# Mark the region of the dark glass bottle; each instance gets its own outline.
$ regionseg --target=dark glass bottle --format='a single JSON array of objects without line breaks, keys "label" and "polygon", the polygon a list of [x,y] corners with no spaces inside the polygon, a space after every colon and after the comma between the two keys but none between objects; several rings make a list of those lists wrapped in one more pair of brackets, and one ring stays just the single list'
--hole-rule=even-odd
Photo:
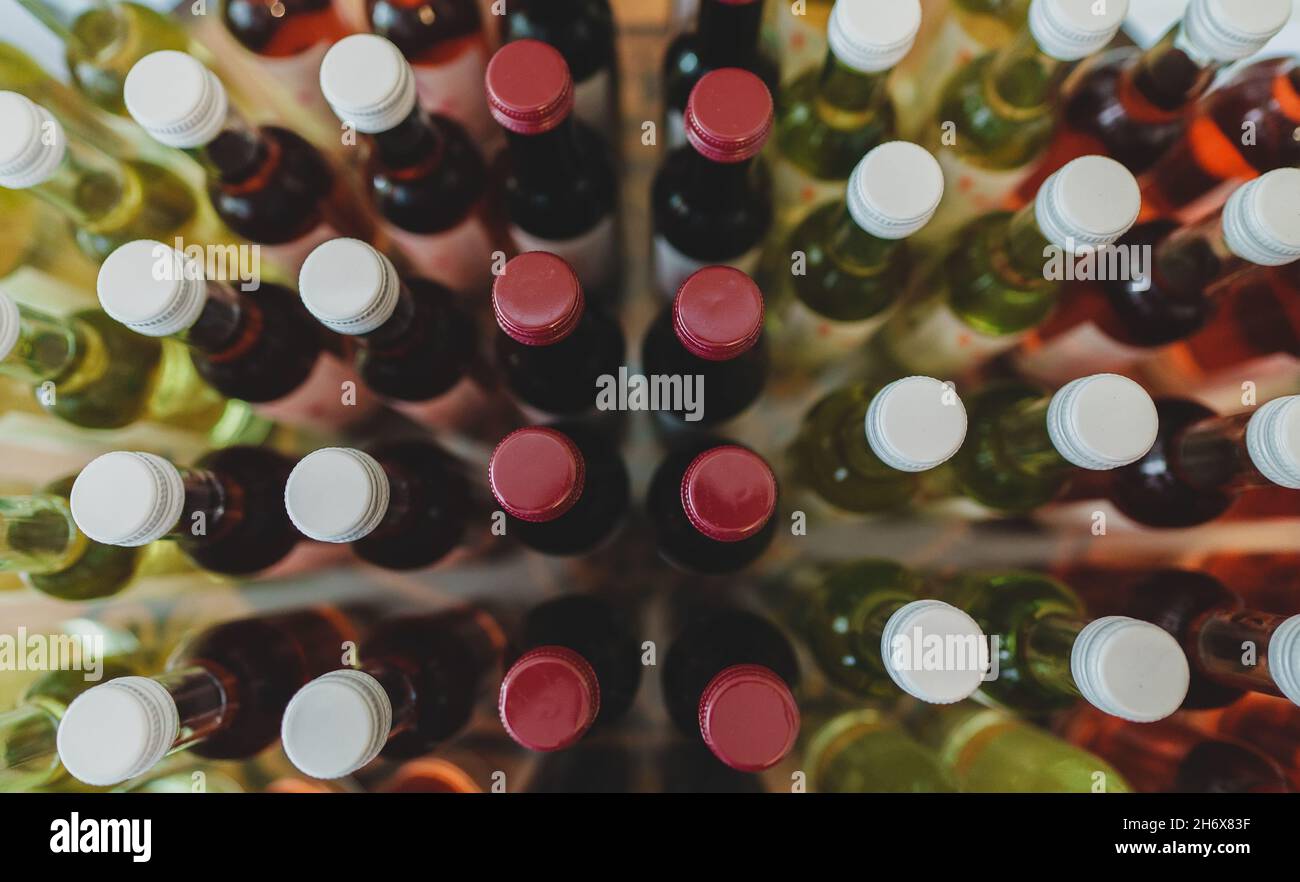
[{"label": "dark glass bottle", "polygon": [[306,456],[294,467],[285,487],[284,505],[296,529],[319,542],[350,543],[358,557],[377,566],[398,570],[421,568],[441,561],[464,542],[479,508],[471,495],[469,483],[456,459],[433,443],[421,440],[397,441],[373,445],[365,452],[350,448],[324,448]]},{"label": "dark glass bottle", "polygon": [[767,620],[746,611],[728,610],[695,619],[678,634],[664,657],[662,674],[665,704],[674,723],[685,733],[698,735],[721,762],[738,771],[757,772],[775,765],[793,748],[799,732],[800,716],[792,691],[798,686],[799,674],[795,653],[782,633]]},{"label": "dark glass bottle", "polygon": [[779,66],[767,53],[759,40],[763,16],[763,0],[701,0],[694,30],[681,34],[669,46],[663,64],[666,138],[668,147],[676,148],[686,143],[685,118],[689,96],[699,81],[710,72],[724,68],[741,68],[757,74],[771,92],[775,92],[779,84]]},{"label": "dark glass bottle", "polygon": [[668,454],[655,471],[647,495],[646,506],[653,522],[660,554],[676,567],[704,574],[724,574],[742,569],[760,556],[771,543],[775,532],[777,485],[771,468],[759,455],[744,447],[707,438],[686,441]]},{"label": "dark glass bottle", "polygon": [[624,357],[624,337],[617,322],[597,309],[587,307],[578,274],[563,259],[545,252],[528,252],[512,259],[494,283],[492,297],[497,323],[502,332],[496,336],[495,358],[514,397],[540,417],[584,415],[594,409],[599,377],[616,375]]},{"label": "dark glass bottle", "polygon": [[625,715],[633,704],[642,674],[641,647],[618,613],[605,602],[586,595],[571,595],[546,602],[533,609],[524,620],[518,648],[523,652],[510,667],[500,686],[499,711],[503,726],[512,739],[530,750],[553,751],[572,747],[594,726],[607,726]]},{"label": "dark glass bottle", "polygon": [[553,427],[529,427],[512,432],[499,443],[491,455],[488,475],[493,495],[508,515],[508,533],[535,550],[548,554],[571,555],[592,551],[605,542],[618,528],[626,513],[630,492],[628,473],[615,445],[603,433],[580,425],[560,425]]},{"label": "dark glass bottle", "polygon": [[333,671],[304,685],[287,705],[280,728],[285,753],[300,770],[312,777],[330,779],[353,774],[381,753],[392,759],[423,755],[467,726],[479,700],[499,675],[507,638],[496,621],[485,611],[465,606],[448,611],[401,617],[382,622],[361,643],[358,667]]},{"label": "dark glass bottle", "polygon": [[283,497],[292,462],[270,448],[234,446],[208,453],[189,468],[180,468],[153,453],[113,452],[96,458],[81,471],[70,490],[71,511],[79,529],[90,538],[107,545],[141,546],[163,538],[175,539],[183,552],[206,570],[239,576],[263,570],[284,559],[300,539],[284,512]]},{"label": "dark glass bottle", "polygon": [[530,38],[507,44],[494,55],[486,74],[488,99],[494,119],[506,130],[507,148],[501,175],[510,235],[517,252],[544,251],[556,254],[571,264],[593,301],[610,300],[618,294],[620,253],[617,219],[618,178],[607,146],[597,134],[573,116],[574,88],[567,64],[557,49]]},{"label": "dark glass bottle", "polygon": [[707,265],[728,264],[751,275],[757,271],[763,240],[772,224],[771,184],[767,169],[758,156],[773,126],[773,103],[768,89],[754,74],[735,68],[723,68],[702,78],[692,91],[686,114],[687,145],[674,149],[656,175],[651,194],[654,231],[655,278],[658,292],[671,299],[688,276]]},{"label": "dark glass bottle", "polygon": [[684,394],[676,407],[657,412],[675,426],[711,427],[739,415],[757,400],[767,383],[770,358],[763,332],[764,303],[762,293],[747,274],[729,267],[717,266],[698,270],[681,285],[671,306],[664,309],[648,331],[642,349],[642,366],[647,377],[694,378],[698,407],[687,409]]}]

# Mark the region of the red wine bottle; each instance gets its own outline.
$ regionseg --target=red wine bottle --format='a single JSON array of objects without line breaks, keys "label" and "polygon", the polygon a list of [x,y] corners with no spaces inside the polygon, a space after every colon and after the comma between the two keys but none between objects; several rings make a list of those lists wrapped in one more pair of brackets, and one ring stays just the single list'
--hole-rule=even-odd
[{"label": "red wine bottle", "polygon": [[314,321],[293,291],[265,282],[254,292],[245,292],[227,283],[202,278],[203,268],[169,246],[156,241],[138,240],[119,247],[101,265],[97,283],[100,305],[109,316],[138,333],[154,337],[174,337],[187,344],[198,372],[222,394],[257,404],[264,415],[289,422],[307,422],[334,429],[363,418],[375,409],[376,401],[365,387],[356,389],[356,404],[345,403],[343,383],[355,378],[336,353],[346,354],[346,342]]},{"label": "red wine bottle", "polygon": [[654,230],[655,283],[662,297],[672,298],[689,275],[710,264],[728,264],[753,276],[758,267],[762,242],[772,224],[771,188],[767,170],[758,157],[773,126],[773,102],[767,87],[753,74],[737,68],[726,68],[709,73],[696,84],[687,105],[685,122],[688,144],[672,151],[654,179],[651,196]]},{"label": "red wine bottle", "polygon": [[494,313],[501,332],[496,339],[495,358],[510,392],[540,422],[551,416],[577,416],[594,410],[599,377],[617,374],[624,357],[624,338],[618,323],[601,311],[587,306],[579,277],[565,260],[545,252],[527,252],[510,260],[495,281],[492,294]]},{"label": "red wine bottle", "polygon": [[72,515],[80,531],[100,544],[129,547],[142,546],[164,538],[174,539],[185,554],[205,569],[223,574],[244,575],[263,570],[283,560],[300,540],[283,511],[282,496],[292,463],[270,448],[234,446],[209,453],[185,469],[155,454],[121,451],[104,454],[89,463],[78,475],[69,494]]},{"label": "red wine bottle", "polygon": [[643,343],[642,362],[647,376],[662,376],[695,382],[699,409],[687,410],[685,396],[678,402],[683,407],[657,411],[675,426],[714,426],[744,412],[761,394],[768,378],[770,358],[763,332],[764,300],[759,288],[745,273],[727,266],[711,266],[697,271],[681,285],[670,307],[665,308],[650,328]]},{"label": "red wine bottle", "polygon": [[535,751],[557,751],[574,746],[594,726],[606,726],[624,716],[633,704],[642,674],[640,646],[617,612],[605,602],[586,595],[571,595],[544,603],[530,611],[523,624],[519,647],[522,651],[502,680],[499,699],[499,715],[506,731],[518,744]]},{"label": "red wine bottle", "polygon": [[705,438],[694,439],[675,448],[662,462],[653,475],[645,504],[654,524],[659,552],[670,563],[684,570],[707,574],[731,573],[749,565],[767,549],[774,535],[778,484],[770,467],[759,455],[742,446]]},{"label": "red wine bottle", "polygon": [[165,672],[152,677],[120,677],[89,689],[70,704],[60,724],[56,743],[64,766],[77,779],[94,786],[110,786],[146,773],[172,751],[187,748],[208,759],[245,759],[253,756],[276,741],[283,712],[294,692],[309,681],[339,666],[344,643],[357,637],[352,625],[334,609],[313,609],[221,623],[203,631],[179,649],[169,661]]},{"label": "red wine bottle", "polygon": [[492,220],[486,164],[470,134],[452,118],[428,112],[418,105],[414,75],[398,48],[384,38],[367,33],[347,37],[331,47],[320,67],[320,84],[337,118],[368,137],[365,172],[370,198],[385,238],[395,244],[415,273],[477,298],[487,292],[491,277],[492,254],[504,243],[504,234]]},{"label": "red wine bottle", "polygon": [[765,619],[750,613],[732,609],[695,619],[680,632],[664,657],[662,677],[665,702],[673,722],[685,733],[698,734],[720,762],[738,771],[757,772],[777,764],[792,748],[799,733],[800,715],[792,691],[798,686],[798,665],[792,648],[780,631]]},{"label": "red wine bottle", "polygon": [[571,264],[593,300],[612,300],[617,293],[620,256],[617,216],[618,180],[607,143],[583,123],[573,117],[574,85],[567,65],[558,50],[532,39],[509,43],[495,53],[486,73],[488,99],[494,119],[506,130],[507,149],[503,174],[504,200],[513,242],[518,252],[541,251],[554,253]]},{"label": "red wine bottle", "polygon": [[284,752],[299,770],[315,778],[330,779],[348,776],[378,757],[403,758],[424,754],[465,728],[486,688],[499,678],[506,638],[498,623],[487,612],[469,607],[423,615],[401,617],[382,623],[359,643],[360,657],[357,668],[332,671],[307,683],[289,700],[280,726]]},{"label": "red wine bottle", "polygon": [[587,427],[561,424],[553,427],[529,427],[512,432],[497,445],[490,458],[488,478],[494,497],[507,514],[507,532],[535,550],[551,555],[574,555],[592,551],[611,537],[625,516],[630,493],[628,473],[616,447],[605,434]]},{"label": "red wine bottle", "polygon": [[130,114],[157,142],[192,152],[208,173],[208,196],[219,217],[236,233],[263,246],[269,258],[295,272],[308,252],[318,243],[342,234],[368,239],[372,232],[368,215],[355,209],[347,184],[318,149],[287,128],[254,125],[230,103],[224,84],[198,60],[182,52],[167,50],[149,54],[134,65],[124,81],[124,100]]},{"label": "red wine bottle", "polygon": [[350,448],[321,448],[298,462],[287,479],[283,503],[294,526],[304,535],[321,542],[350,543],[358,557],[377,566],[401,571],[437,564],[464,542],[478,507],[472,499],[469,484],[457,461],[431,441],[387,441],[370,447],[367,452]]}]

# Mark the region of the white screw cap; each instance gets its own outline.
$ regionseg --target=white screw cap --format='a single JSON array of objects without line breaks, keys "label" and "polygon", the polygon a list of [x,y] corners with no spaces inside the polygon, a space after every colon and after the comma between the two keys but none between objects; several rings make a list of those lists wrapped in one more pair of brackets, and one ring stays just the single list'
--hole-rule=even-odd
[{"label": "white screw cap", "polygon": [[1180,707],[1189,687],[1190,673],[1187,659],[1177,641],[1164,630],[1153,624],[1122,616],[1109,616],[1090,622],[1077,636],[1071,655],[1071,672],[1076,685],[1085,699],[1104,712],[1134,722],[1153,722],[1167,717]]},{"label": "white screw cap", "polygon": [[1108,157],[1089,155],[1072,160],[1052,175],[1040,186],[1035,203],[1035,217],[1040,230],[1049,241],[1068,252],[1076,254],[1112,244],[1127,232],[1137,220],[1141,206],[1140,190],[1134,175],[1118,162]]},{"label": "white screw cap", "polygon": [[179,250],[154,240],[136,240],[118,247],[104,261],[97,276],[97,291],[101,307],[112,318],[140,334],[155,337],[165,337],[188,329],[197,321],[207,300],[207,289],[200,264],[187,260]]},{"label": "white screw cap", "polygon": [[91,688],[74,699],[65,712],[57,732],[56,743],[60,761],[73,777],[91,786],[110,786],[144,774],[164,758],[178,737],[181,720],[175,702],[164,687],[150,678],[131,676],[118,678]]},{"label": "white screw cap", "polygon": [[7,295],[0,292],[0,360],[7,358],[17,344],[21,334],[21,315],[18,305]]},{"label": "white screw cap", "polygon": [[1040,49],[1051,57],[1064,62],[1078,61],[1102,49],[1115,37],[1128,12],[1128,0],[1107,0],[1099,6],[1096,0],[1032,0],[1028,18],[1029,28]]},{"label": "white screw cap", "polygon": [[317,779],[333,779],[349,775],[372,761],[386,744],[392,725],[391,703],[381,684],[372,676],[360,670],[339,670],[321,676],[302,687],[287,705],[282,721],[281,734],[284,751],[292,763],[305,774]]},{"label": "white screw cap", "polygon": [[1271,171],[1237,188],[1226,203],[1222,214],[1222,225],[1225,242],[1236,255],[1255,264],[1267,266],[1285,265],[1300,259],[1300,168],[1284,168]]},{"label": "white screw cap", "polygon": [[143,546],[164,537],[176,527],[184,510],[185,486],[180,470],[166,459],[150,453],[117,451],[101,455],[85,466],[75,480],[70,493],[70,507],[76,526],[90,539],[103,544],[128,547]]},{"label": "white screw cap", "polygon": [[837,0],[832,10],[827,29],[828,45],[838,61],[856,70],[867,73],[888,70],[903,60],[912,47],[921,26],[922,13],[919,0]]},{"label": "white screw cap", "polygon": [[1225,62],[1240,60],[1261,50],[1286,24],[1292,12],[1292,0],[1191,0],[1182,20],[1182,33],[1189,45],[1197,52],[1216,61]]},{"label": "white screw cap", "polygon": [[1300,394],[1272,400],[1260,407],[1247,423],[1246,436],[1247,452],[1253,464],[1271,482],[1290,489],[1300,489]]},{"label": "white screw cap", "polygon": [[415,107],[417,98],[415,80],[409,64],[399,49],[386,38],[373,34],[355,34],[338,41],[328,51],[322,61],[319,78],[322,92],[335,115],[342,121],[350,123],[359,131],[365,133],[378,133],[390,130],[406,119]]},{"label": "white screw cap", "polygon": [[1285,620],[1274,632],[1269,641],[1268,659],[1269,671],[1274,683],[1288,700],[1300,706],[1300,615],[1295,615]]},{"label": "white screw cap", "polygon": [[927,150],[911,142],[893,141],[877,146],[859,161],[851,175],[846,190],[846,203],[853,221],[867,233],[881,239],[903,239],[919,231],[930,221],[938,207],[944,193],[944,177],[939,163]]},{"label": "white screw cap", "polygon": [[36,186],[51,177],[66,155],[67,141],[61,125],[47,110],[19,93],[0,90],[0,186],[12,189],[22,189]]},{"label": "white screw cap", "polygon": [[867,411],[865,425],[867,441],[873,453],[889,467],[906,472],[919,472],[935,468],[948,460],[959,450],[967,431],[967,415],[963,404],[952,387],[934,378],[914,376],[892,381],[872,399]]},{"label": "white screw cap", "polygon": [[218,78],[199,61],[185,52],[164,50],[145,55],[131,68],[124,83],[123,94],[124,102],[132,118],[156,140],[167,146],[185,149],[201,147],[213,141],[224,127],[228,109],[228,97],[224,86]]},{"label": "white screw cap", "polygon": [[[917,600],[903,606],[890,617],[882,633],[881,654],[890,677],[904,692],[920,700],[935,704],[949,704],[966,699],[979,689],[985,672],[980,663],[987,662],[988,645],[978,624],[964,611],[938,600]],[[934,637],[942,640],[945,648],[945,664],[942,670],[917,670],[913,659],[924,654],[924,648],[913,645],[918,638],[924,641]],[[951,657],[946,649],[950,646],[954,648]]]},{"label": "white screw cap", "polygon": [[307,310],[325,326],[338,333],[350,335],[366,334],[380,328],[392,315],[398,303],[401,287],[397,272],[391,261],[368,243],[353,238],[335,238],[316,247],[303,262],[299,278],[299,293]]},{"label": "white screw cap", "polygon": [[1053,396],[1048,409],[1047,426],[1052,443],[1063,457],[1078,467],[1096,471],[1110,470],[1131,464],[1147,454],[1155,441],[1158,428],[1158,414],[1152,398],[1141,386],[1129,378],[1115,374],[1098,374],[1077,379],[1064,386]]},{"label": "white screw cap", "polygon": [[366,452],[350,448],[333,447],[320,449],[303,458],[292,470],[285,487],[285,504],[289,517],[299,531],[313,540],[334,543],[347,543],[363,538],[380,524],[388,510],[390,491],[388,478],[381,465]]}]

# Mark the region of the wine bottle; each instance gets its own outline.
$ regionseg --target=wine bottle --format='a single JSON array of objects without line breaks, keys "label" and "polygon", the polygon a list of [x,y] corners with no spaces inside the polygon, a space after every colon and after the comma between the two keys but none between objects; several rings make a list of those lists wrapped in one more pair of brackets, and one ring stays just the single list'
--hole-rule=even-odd
[{"label": "wine bottle", "polygon": [[1290,207],[1300,203],[1300,169],[1276,169],[1238,188],[1219,214],[1180,229],[1166,220],[1139,225],[1117,243],[1118,249],[1139,249],[1151,255],[1148,269],[1089,285],[1074,286],[1054,314],[1026,336],[1014,358],[1020,374],[1040,382],[1057,383],[1081,372],[1121,371],[1157,347],[1186,338],[1213,320],[1221,291],[1231,288],[1224,283],[1252,266],[1281,266],[1300,259],[1300,219]]},{"label": "wine bottle", "polygon": [[1074,380],[1049,397],[1031,385],[1017,382],[994,383],[967,399],[969,425],[965,442],[953,459],[954,471],[965,493],[988,508],[1008,512],[1027,512],[1056,498],[1070,481],[1073,469],[1108,471],[1138,462],[1153,449],[1164,423],[1147,391],[1130,379],[1116,374],[1098,374]]},{"label": "wine bottle", "polygon": [[53,207],[75,227],[77,243],[90,260],[101,261],[118,245],[140,238],[174,239],[178,237],[194,244],[221,240],[219,232],[204,222],[194,195],[182,179],[160,166],[141,160],[120,161],[89,143],[66,135],[60,123],[46,110],[18,93],[0,91],[0,128],[7,132],[6,148],[0,158],[0,186],[28,190]]},{"label": "wine bottle", "polygon": [[467,607],[427,614],[406,616],[380,623],[360,644],[359,666],[332,671],[312,680],[296,692],[285,708],[280,729],[285,754],[300,771],[316,779],[335,779],[353,774],[380,755],[397,758],[422,755],[466,727],[485,688],[499,676],[506,639],[498,623],[482,610]]},{"label": "wine bottle", "polygon": [[70,490],[70,506],[77,528],[89,538],[103,544],[137,548],[162,539],[173,539],[188,558],[209,571],[240,576],[264,570],[285,559],[300,539],[284,511],[282,499],[292,462],[269,448],[236,446],[210,452],[190,467],[179,467],[156,454],[117,451],[95,458],[79,473]]},{"label": "wine bottle", "polygon": [[154,52],[139,61],[127,76],[123,96],[132,118],[162,144],[190,151],[207,171],[209,201],[222,220],[239,235],[262,246],[272,261],[295,273],[314,246],[340,235],[370,238],[370,219],[354,209],[348,188],[323,153],[292,131],[276,126],[255,126],[230,101],[224,84],[195,58],[177,51]]},{"label": "wine bottle", "polygon": [[802,756],[810,791],[820,793],[951,793],[957,789],[949,773],[943,768],[934,752],[918,742],[895,721],[878,709],[868,708],[840,713],[818,726],[808,739]]},{"label": "wine bottle", "polygon": [[1106,476],[1107,497],[1125,516],[1148,527],[1187,527],[1209,522],[1224,513],[1241,495],[1271,489],[1288,495],[1296,512],[1300,508],[1300,443],[1300,396],[1288,396],[1271,400],[1252,412],[1221,416],[1192,400],[1169,398],[1156,401],[1160,429],[1148,454]]},{"label": "wine bottle", "polygon": [[921,473],[942,465],[957,453],[967,433],[967,412],[953,386],[928,377],[915,376],[897,379],[882,386],[877,382],[860,382],[831,392],[810,408],[788,453],[796,479],[821,500],[840,510],[857,513],[881,511],[901,507],[917,497]]},{"label": "wine bottle", "polygon": [[501,333],[495,336],[495,358],[507,386],[531,418],[542,423],[549,416],[577,416],[593,411],[600,376],[617,375],[624,358],[624,338],[618,323],[603,312],[587,305],[578,273],[563,259],[546,252],[528,252],[511,259],[494,282],[492,293],[493,309]]},{"label": "wine bottle", "polygon": [[671,305],[663,309],[647,331],[642,348],[642,365],[646,376],[675,378],[696,383],[697,408],[688,407],[685,394],[679,401],[662,404],[656,415],[671,428],[716,426],[743,413],[760,397],[768,379],[770,356],[763,330],[764,305],[762,292],[747,274],[731,267],[713,266],[697,270],[681,284]]},{"label": "wine bottle", "polygon": [[1293,135],[1300,125],[1300,63],[1291,57],[1265,59],[1242,68],[1197,103],[1186,125],[1186,136],[1169,149],[1142,177],[1143,220],[1198,212],[1201,205],[1214,200],[1218,189],[1227,182],[1248,180],[1273,169],[1300,164],[1300,141]]},{"label": "wine bottle", "polygon": [[[798,75],[819,63],[826,55],[829,22],[835,0],[805,0],[801,3],[772,1],[765,4],[760,36],[764,51],[777,60],[782,84],[787,84]],[[681,9],[681,15],[673,17],[675,22],[686,28],[698,12],[698,0],[676,0],[674,6]],[[922,0],[928,4],[934,0]]]},{"label": "wine bottle", "polygon": [[42,301],[52,306],[65,299],[68,306],[93,304],[92,295],[97,266],[80,251],[72,231],[55,209],[21,190],[0,189],[0,210],[6,218],[6,226],[0,233],[0,282],[8,293],[21,289],[33,290]]},{"label": "wine bottle", "polygon": [[254,755],[275,742],[285,707],[299,687],[338,666],[345,642],[357,640],[353,626],[334,609],[311,609],[228,622],[207,628],[175,653],[164,672],[151,677],[123,676],[86,690],[69,704],[57,731],[58,754],[68,772],[80,781],[97,786],[111,786],[146,773],[170,753],[184,748],[209,759],[243,759]]},{"label": "wine bottle", "polygon": [[436,428],[468,428],[487,415],[491,405],[487,394],[474,375],[479,361],[477,324],[453,292],[438,283],[418,276],[401,277],[390,260],[370,245],[357,239],[337,238],[321,244],[306,258],[299,276],[299,291],[304,305],[324,327],[357,341],[353,360],[357,373],[368,388],[389,399],[395,409],[421,423]]},{"label": "wine bottle", "polygon": [[369,136],[365,170],[370,198],[385,239],[396,244],[414,272],[466,294],[482,296],[491,281],[492,255],[505,237],[497,232],[489,216],[488,177],[484,161],[468,132],[450,117],[431,114],[418,105],[412,68],[393,44],[376,35],[360,34],[345,38],[330,49],[320,67],[320,84],[338,120]]},{"label": "wine bottle", "polygon": [[654,472],[645,503],[653,522],[660,555],[677,568],[704,574],[732,573],[749,565],[767,549],[774,537],[777,485],[771,468],[759,455],[744,447],[707,438],[693,438],[671,451]]},{"label": "wine bottle", "polygon": [[763,241],[773,223],[770,181],[766,166],[757,158],[773,126],[773,106],[769,90],[756,75],[737,68],[722,68],[701,78],[691,93],[686,110],[687,145],[674,149],[656,174],[651,191],[654,240],[654,270],[657,289],[664,298],[672,298],[688,277],[705,266],[724,263],[751,275],[757,270]]},{"label": "wine bottle", "polygon": [[679,632],[663,658],[663,696],[671,718],[681,731],[699,736],[721,763],[739,771],[758,772],[777,764],[793,749],[800,729],[800,715],[792,691],[798,686],[799,672],[793,649],[778,629],[767,620],[746,611],[728,610],[695,619]]},{"label": "wine bottle", "polygon": [[773,188],[778,230],[787,230],[822,203],[843,199],[845,185],[859,160],[874,148],[895,138],[895,110],[886,87],[890,69],[908,53],[921,25],[920,0],[843,0],[835,4],[827,25],[829,48],[820,67],[811,67],[777,92],[773,172]]},{"label": "wine bottle", "polygon": [[641,646],[613,607],[588,595],[571,595],[545,602],[529,612],[523,623],[518,655],[502,680],[498,706],[501,723],[512,740],[532,751],[555,751],[574,747],[592,727],[606,727],[627,714],[635,699],[642,673]]},{"label": "wine bottle", "polygon": [[484,145],[486,153],[495,152],[489,146],[501,140],[485,102],[484,73],[488,62],[489,48],[476,0],[367,0],[369,30],[393,42],[406,57],[413,69],[420,102],[429,112],[449,117],[463,125],[477,144]]},{"label": "wine bottle", "polygon": [[1140,204],[1137,184],[1131,173],[1109,157],[1089,156],[1072,161],[1042,184],[1035,202],[1014,213],[994,212],[966,226],[943,258],[922,278],[916,295],[891,317],[873,341],[879,356],[908,370],[949,378],[1013,347],[1023,333],[1048,317],[1066,281],[1065,263],[1081,255],[1096,255],[1117,241],[1136,222]]},{"label": "wine bottle", "polygon": [[[799,628],[820,669],[834,685],[860,697],[893,700],[900,689],[920,701],[943,704],[964,700],[978,690],[990,660],[984,634],[968,614],[942,601],[925,598],[926,586],[920,577],[892,561],[867,559],[850,563],[812,567],[794,577],[792,605],[797,604]],[[944,655],[937,664],[918,663],[933,643],[943,647]]]},{"label": "wine bottle", "polygon": [[429,441],[389,441],[370,447],[368,452],[350,448],[323,448],[306,456],[294,466],[285,486],[283,504],[294,527],[304,535],[321,542],[350,543],[355,555],[376,566],[397,570],[421,568],[441,561],[466,542],[474,514],[468,481],[450,455]]},{"label": "wine bottle", "polygon": [[630,493],[628,472],[616,447],[604,433],[578,425],[561,424],[553,427],[534,426],[516,430],[500,441],[490,456],[488,476],[493,496],[506,513],[507,533],[535,550],[551,555],[573,555],[594,551],[612,537],[626,515]]},{"label": "wine bottle", "polygon": [[1287,772],[1293,789],[1300,789],[1300,751],[1296,737],[1300,732],[1300,708],[1287,701],[1251,693],[1228,708],[1213,721],[1214,733],[1225,737],[1244,741],[1274,759]]},{"label": "wine bottle", "polygon": [[503,47],[493,57],[486,74],[487,96],[493,117],[506,132],[507,156],[503,173],[504,203],[510,224],[509,234],[518,252],[541,251],[554,253],[570,263],[593,300],[612,301],[617,291],[620,259],[617,204],[618,180],[606,143],[584,123],[572,117],[575,88],[567,65],[558,50],[535,40],[518,40]]},{"label": "wine bottle", "polygon": [[1028,176],[1050,142],[1056,116],[1057,99],[1072,64],[1104,48],[1114,37],[1127,14],[1128,0],[1098,5],[1087,0],[1031,0],[1026,26],[1004,48],[979,56],[954,73],[944,86],[935,113],[923,133],[921,143],[933,151],[943,167],[945,177],[964,198],[946,201],[920,239],[928,243],[939,242],[982,214],[1000,210],[1015,188]]},{"label": "wine bottle", "polygon": [[664,125],[665,145],[672,150],[684,146],[688,139],[686,119],[689,97],[701,80],[710,73],[725,68],[739,68],[755,73],[770,91],[775,92],[779,83],[779,67],[759,41],[763,12],[763,0],[700,0],[694,30],[679,35],[668,47],[663,64]]},{"label": "wine bottle", "polygon": [[1059,734],[1072,743],[1110,761],[1138,791],[1169,793],[1290,793],[1285,773],[1271,758],[1242,742],[1203,734],[1191,727],[1172,720],[1140,725],[1105,715],[1085,706],[1071,713],[1058,726]]},{"label": "wine bottle", "polygon": [[617,147],[621,141],[618,87],[619,79],[613,14],[608,0],[517,0],[509,5],[501,24],[502,42],[524,39],[533,39],[552,45],[560,51],[569,67],[574,81],[574,113],[577,118],[602,134],[609,143]]},{"label": "wine bottle", "polygon": [[1043,179],[1069,160],[1087,154],[1101,154],[1113,157],[1139,176],[1184,136],[1188,109],[1211,88],[1218,71],[1261,50],[1285,25],[1291,13],[1291,4],[1285,0],[1225,4],[1222,0],[1193,0],[1181,20],[1149,48],[1121,47],[1087,58],[1071,76],[1060,99],[1059,121],[1053,139],[1036,171],[1020,185],[1017,198],[1022,203],[1032,199]]},{"label": "wine bottle", "polygon": [[116,595],[135,579],[143,555],[139,548],[107,545],[92,540],[79,530],[72,515],[69,498],[73,477],[51,483],[33,495],[0,495],[0,571],[19,572],[26,584],[46,595],[64,600],[89,600]]},{"label": "wine bottle", "polygon": [[903,295],[916,262],[906,240],[928,223],[944,194],[943,172],[931,154],[916,145],[896,140],[874,148],[856,164],[842,197],[813,209],[763,260],[771,271],[774,306],[769,322],[779,365],[807,372],[857,354]]},{"label": "wine bottle", "polygon": [[292,423],[307,423],[333,429],[364,418],[378,406],[372,394],[358,384],[339,356],[348,353],[343,341],[314,321],[292,290],[264,281],[256,292],[248,292],[229,283],[203,278],[206,268],[188,260],[181,252],[157,241],[139,240],[122,245],[102,263],[98,280],[98,293],[102,309],[112,318],[141,335],[176,339],[188,346],[196,369],[211,385],[223,394],[255,403],[260,414]]},{"label": "wine bottle", "polygon": [[1177,641],[1158,626],[1123,615],[1089,619],[1079,598],[1065,585],[1033,572],[967,573],[941,587],[939,597],[971,616],[985,634],[997,635],[998,674],[981,685],[981,693],[995,703],[1020,712],[1046,712],[1070,706],[1081,696],[1106,714],[1137,722],[1161,720],[1178,710],[1188,690],[1190,674],[1187,659]]}]

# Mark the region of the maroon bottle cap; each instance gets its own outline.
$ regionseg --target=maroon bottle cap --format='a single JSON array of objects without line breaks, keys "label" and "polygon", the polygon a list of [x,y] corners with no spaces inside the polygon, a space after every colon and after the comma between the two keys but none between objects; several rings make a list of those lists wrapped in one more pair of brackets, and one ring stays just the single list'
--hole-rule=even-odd
[{"label": "maroon bottle cap", "polygon": [[504,677],[500,691],[499,712],[503,726],[511,738],[526,748],[538,751],[551,751],[565,749],[578,742],[596,719],[600,705],[599,685],[594,670],[581,655],[564,646],[541,646],[525,653],[513,664]]},{"label": "maroon bottle cap", "polygon": [[553,344],[567,337],[578,324],[584,309],[583,292],[576,273],[562,258],[546,252],[528,252],[511,259],[494,282],[492,295],[493,307],[498,325],[511,338],[523,344],[539,346]]},{"label": "maroon bottle cap", "polygon": [[489,480],[492,492],[499,504],[510,514],[519,519],[532,522],[552,521],[567,512],[581,496],[584,487],[585,465],[581,452],[569,437],[554,429],[543,427],[528,427],[511,432],[495,448],[489,461]]},{"label": "maroon bottle cap", "polygon": [[548,44],[532,39],[525,39],[509,43],[496,52],[487,66],[485,77],[487,99],[492,117],[507,130],[526,135],[539,134],[553,129],[569,116],[574,104],[574,86],[569,68],[562,55]]},{"label": "maroon bottle cap", "polygon": [[760,665],[745,664],[727,667],[712,679],[701,695],[698,711],[700,733],[709,749],[724,763],[734,769],[746,772],[762,771],[778,763],[793,747],[800,728],[800,716],[794,697],[784,680],[772,670]]},{"label": "maroon bottle cap", "polygon": [[761,291],[751,278],[743,272],[728,266],[712,266],[699,269],[683,283],[675,297],[672,316],[675,333],[685,348],[698,357],[713,361],[729,360],[743,354],[755,345],[763,329],[764,303]]},{"label": "maroon bottle cap", "polygon": [[774,115],[772,98],[765,84],[754,73],[738,68],[724,68],[709,73],[700,79],[690,93],[684,118],[687,138],[698,153],[715,162],[732,163],[752,158],[760,152],[772,128]]},{"label": "maroon bottle cap", "polygon": [[681,488],[682,505],[689,520],[702,534],[717,541],[730,542],[743,540],[759,532],[774,514],[777,496],[777,484],[771,468],[757,453],[738,445],[722,445],[703,452],[694,459],[684,473]]}]

